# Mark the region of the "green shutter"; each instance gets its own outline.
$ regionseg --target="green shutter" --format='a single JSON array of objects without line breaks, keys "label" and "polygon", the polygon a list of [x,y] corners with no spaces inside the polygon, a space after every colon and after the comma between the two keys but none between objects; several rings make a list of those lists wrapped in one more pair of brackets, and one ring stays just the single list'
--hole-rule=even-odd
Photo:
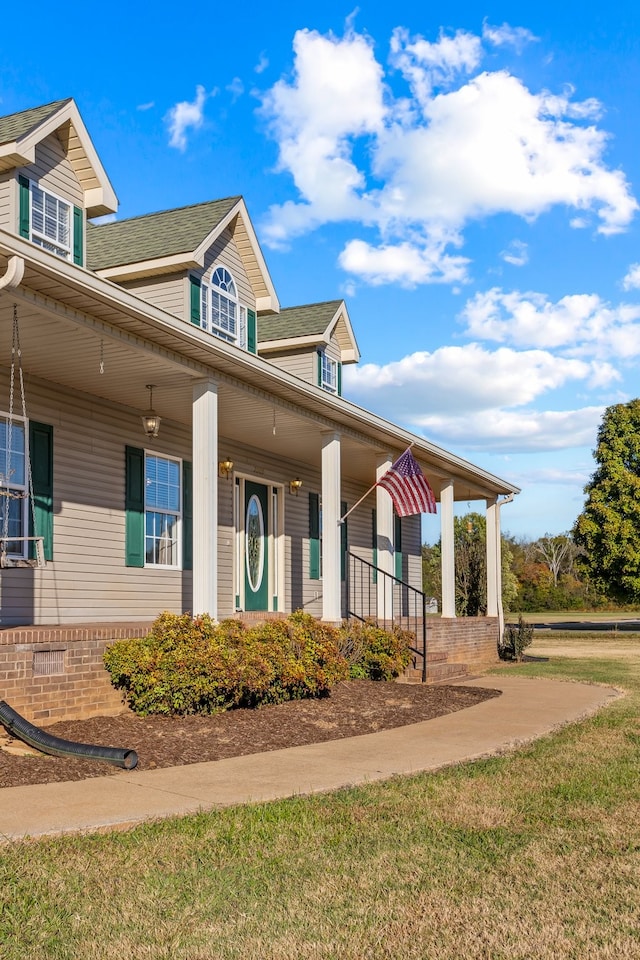
[{"label": "green shutter", "polygon": [[193,324],[201,326],[201,279],[190,275],[190,319]]},{"label": "green shutter", "polygon": [[[345,581],[346,575],[346,564],[348,544],[348,528],[347,521],[343,520],[341,524],[341,581]],[[347,502],[342,501],[340,516],[343,517],[346,513],[348,509]]]},{"label": "green shutter", "polygon": [[[46,560],[53,560],[53,429],[50,425],[33,422],[29,423],[29,451],[32,475],[33,504],[35,517],[35,529],[33,525],[33,515],[30,519],[30,536],[44,536],[44,555]],[[35,546],[30,548],[30,555],[35,557]]]},{"label": "green shutter", "polygon": [[[378,560],[377,526],[377,511],[375,508],[371,510],[372,516],[372,561],[374,568],[377,568]],[[377,569],[372,570],[372,582],[377,584]]]},{"label": "green shutter", "polygon": [[338,361],[337,368],[337,392],[338,396],[342,396],[342,363]]},{"label": "green shutter", "polygon": [[183,493],[182,534],[183,570],[191,570],[193,567],[193,507],[192,484],[192,466],[191,462],[183,461],[182,468]]},{"label": "green shutter", "polygon": [[126,566],[135,567],[144,567],[144,450],[127,446],[125,450],[125,560]]},{"label": "green shutter", "polygon": [[319,494],[309,492],[309,578],[313,580],[320,580],[320,529],[319,506]]},{"label": "green shutter", "polygon": [[322,385],[322,353],[319,349],[317,352],[317,385],[321,387]]},{"label": "green shutter", "polygon": [[19,176],[19,233],[21,237],[29,239],[30,235],[30,191],[29,180],[23,176]]},{"label": "green shutter", "polygon": [[403,567],[402,546],[402,529],[401,518],[395,515],[394,516],[394,540],[395,562],[395,576],[397,579],[402,580]]},{"label": "green shutter", "polygon": [[84,261],[84,241],[83,237],[84,219],[83,209],[74,206],[73,211],[73,260],[75,264],[83,266]]},{"label": "green shutter", "polygon": [[257,352],[257,319],[255,311],[248,309],[247,312],[247,351],[255,355]]}]

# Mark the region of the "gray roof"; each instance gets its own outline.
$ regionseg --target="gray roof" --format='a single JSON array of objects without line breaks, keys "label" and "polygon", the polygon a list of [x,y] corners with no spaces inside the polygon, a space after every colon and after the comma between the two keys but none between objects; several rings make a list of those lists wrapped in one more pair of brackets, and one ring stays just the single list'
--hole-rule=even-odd
[{"label": "gray roof", "polygon": [[0,118],[0,144],[9,143],[24,136],[57,111],[63,106],[70,102],[71,98],[53,102],[49,104],[33,108]]},{"label": "gray roof", "polygon": [[278,315],[269,315],[261,316],[258,327],[259,333],[259,342],[271,341],[308,336],[322,336],[341,305],[343,300],[333,300],[325,302],[282,309]]},{"label": "gray roof", "polygon": [[94,271],[186,253],[192,253],[229,212],[241,197],[237,196],[99,225],[90,224],[87,233],[87,255],[88,267]]}]

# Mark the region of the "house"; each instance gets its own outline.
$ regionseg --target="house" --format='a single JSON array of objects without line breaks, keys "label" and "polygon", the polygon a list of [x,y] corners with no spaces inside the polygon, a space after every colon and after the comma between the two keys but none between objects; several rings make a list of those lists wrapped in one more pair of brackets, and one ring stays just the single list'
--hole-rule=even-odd
[{"label": "house", "polygon": [[[97,225],[93,220],[118,211],[116,195],[73,100],[68,99],[0,118],[0,544],[0,694],[35,719],[73,715],[74,706],[50,706],[53,689],[77,699],[77,715],[114,706],[95,694],[102,650],[109,639],[141,631],[163,610],[209,613],[214,618],[275,615],[301,608],[329,622],[339,622],[358,603],[385,619],[407,612],[407,592],[421,587],[421,517],[394,518],[390,497],[381,487],[372,490],[342,524],[341,520],[409,444],[439,502],[443,553],[442,617],[432,625],[450,656],[470,659],[474,650],[495,651],[500,615],[499,513],[518,488],[342,397],[342,367],[360,360],[357,343],[344,300],[282,308],[243,199],[239,196]],[[489,572],[487,617],[467,624],[455,620],[453,514],[455,500],[486,500]],[[357,580],[348,571],[359,561]]]}]

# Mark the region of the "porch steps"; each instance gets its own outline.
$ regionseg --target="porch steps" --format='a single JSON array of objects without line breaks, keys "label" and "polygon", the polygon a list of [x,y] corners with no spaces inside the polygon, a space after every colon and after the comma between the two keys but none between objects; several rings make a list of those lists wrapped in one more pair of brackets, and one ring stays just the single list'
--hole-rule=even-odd
[{"label": "porch steps", "polygon": [[[467,664],[448,661],[447,653],[435,651],[427,654],[426,684],[448,683],[454,680],[464,679],[469,676],[469,669]],[[422,667],[421,658],[416,656],[413,661],[397,679],[398,683],[422,683]]]}]

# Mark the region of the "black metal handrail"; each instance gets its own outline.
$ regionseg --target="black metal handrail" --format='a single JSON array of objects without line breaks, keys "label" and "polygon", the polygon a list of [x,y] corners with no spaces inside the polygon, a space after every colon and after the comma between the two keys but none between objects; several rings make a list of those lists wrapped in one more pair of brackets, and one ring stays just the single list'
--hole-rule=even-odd
[{"label": "black metal handrail", "polygon": [[[427,601],[425,593],[358,556],[350,552],[347,556],[346,577],[347,611],[349,617],[353,617],[362,621],[373,620],[377,625],[391,623],[406,622],[408,631],[414,634],[416,647],[411,647],[412,652],[422,657],[422,681],[426,682],[427,668],[427,636],[426,615]],[[422,649],[417,648],[419,633],[421,633]]]}]

